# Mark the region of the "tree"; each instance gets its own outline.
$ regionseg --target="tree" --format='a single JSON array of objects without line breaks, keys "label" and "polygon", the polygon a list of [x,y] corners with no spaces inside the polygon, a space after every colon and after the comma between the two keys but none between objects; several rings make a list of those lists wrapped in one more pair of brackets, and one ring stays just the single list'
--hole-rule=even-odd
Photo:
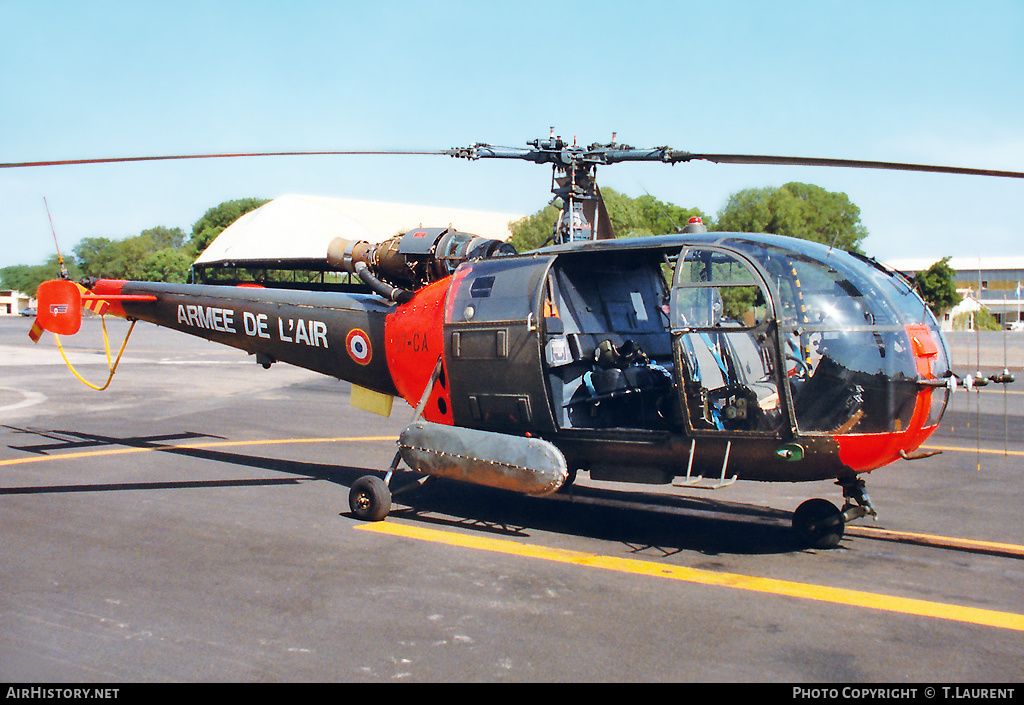
[{"label": "tree", "polygon": [[183,247],[186,241],[186,235],[179,227],[169,228],[163,226],[159,226],[142,231],[139,237],[150,242],[150,249],[157,251],[163,249],[178,249]]},{"label": "tree", "polygon": [[860,221],[860,210],[844,193],[830,192],[816,185],[792,182],[782,186],[743,190],[732,195],[718,216],[717,222],[712,229],[719,231],[742,232],[763,232],[807,239],[851,251],[860,252],[860,244],[867,234],[867,230]]},{"label": "tree", "polygon": [[635,199],[641,216],[653,234],[665,234],[681,231],[693,217],[699,217],[708,228],[712,229],[714,225],[713,219],[698,208],[686,208],[670,203],[661,201],[648,193]]},{"label": "tree", "polygon": [[141,263],[141,281],[157,281],[173,283],[185,283],[188,279],[188,275],[193,259],[187,249],[164,248],[150,253],[144,257]]},{"label": "tree", "polygon": [[74,249],[74,253],[81,263],[82,274],[87,277],[134,280],[138,280],[141,273],[141,260],[149,251],[148,245],[150,241],[140,236],[123,240],[114,240],[104,237],[95,237],[83,238]]},{"label": "tree", "polygon": [[925,301],[936,317],[941,318],[944,313],[960,302],[962,297],[956,292],[955,271],[948,264],[950,257],[946,257],[932,265],[926,270],[916,272],[913,279],[917,291]]},{"label": "tree", "polygon": [[[14,265],[0,269],[0,288],[15,290],[34,297],[36,290],[42,282],[59,277],[61,272],[59,257],[55,254],[50,256],[46,263],[41,265]],[[80,278],[81,272],[73,255],[64,258],[68,272],[72,279]]]},{"label": "tree", "polygon": [[268,199],[248,198],[223,202],[208,210],[193,226],[191,236],[187,244],[191,251],[193,259],[203,252],[216,237],[226,228],[243,215],[267,203]]},{"label": "tree", "polygon": [[114,241],[104,237],[88,237],[82,239],[74,248],[74,254],[80,263],[83,276],[90,277],[116,277],[115,264],[119,257]]},{"label": "tree", "polygon": [[1002,327],[997,319],[986,308],[981,308],[975,311],[965,311],[957,315],[953,318],[952,325],[953,330],[958,331],[968,331],[972,330],[985,331],[997,331],[1002,330]]},{"label": "tree", "polygon": [[[265,199],[247,198],[224,202],[210,209],[193,227],[191,238],[181,228],[158,226],[144,230],[139,235],[119,240],[99,236],[83,238],[73,249],[74,255],[65,258],[72,280],[84,277],[152,281],[185,282],[193,260],[222,230],[246,213],[266,203]],[[0,269],[0,285],[34,295],[39,283],[60,276],[60,267],[56,256],[52,256],[46,264],[37,266],[17,265]]]},{"label": "tree", "polygon": [[543,246],[547,242],[551,235],[560,210],[553,205],[548,205],[535,213],[510,224],[510,229],[512,236],[509,241],[518,252],[525,252]]},{"label": "tree", "polygon": [[[701,217],[707,223],[709,218],[697,208],[685,208],[659,200],[649,195],[634,198],[620,193],[610,188],[602,188],[601,192],[612,225],[618,237],[631,237],[666,234],[678,231],[694,216]],[[520,253],[542,246],[549,240],[559,213],[559,206],[549,205],[535,213],[511,224],[512,237],[510,241]]]},{"label": "tree", "polygon": [[80,261],[82,274],[89,277],[133,280],[140,281],[167,281],[184,282],[192,259],[184,247],[185,235],[181,229],[159,226],[142,231],[139,235],[121,240],[113,240],[103,237],[84,238],[73,250]]}]

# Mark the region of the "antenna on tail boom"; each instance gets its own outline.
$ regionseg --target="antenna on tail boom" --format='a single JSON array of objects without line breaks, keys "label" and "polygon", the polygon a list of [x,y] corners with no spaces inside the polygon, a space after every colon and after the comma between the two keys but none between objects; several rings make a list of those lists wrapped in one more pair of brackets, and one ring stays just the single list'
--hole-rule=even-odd
[{"label": "antenna on tail boom", "polygon": [[60,267],[60,275],[61,279],[68,280],[70,276],[59,248],[57,238],[46,198],[44,197],[44,203],[54,240],[56,250]]}]

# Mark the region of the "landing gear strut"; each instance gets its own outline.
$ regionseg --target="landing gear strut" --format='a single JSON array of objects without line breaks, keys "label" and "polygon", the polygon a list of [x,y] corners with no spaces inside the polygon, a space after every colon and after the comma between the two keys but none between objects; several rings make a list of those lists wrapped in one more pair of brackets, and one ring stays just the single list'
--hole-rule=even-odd
[{"label": "landing gear strut", "polygon": [[845,501],[842,512],[846,522],[868,515],[877,518],[877,513],[870,499],[865,490],[865,480],[855,477],[839,479],[836,484],[842,487]]},{"label": "landing gear strut", "polygon": [[391,509],[393,497],[423,485],[431,478],[427,476],[423,476],[396,489],[391,490],[391,481],[401,461],[400,451],[395,457],[384,478],[373,475],[362,476],[355,481],[350,488],[349,505],[352,512],[358,519],[369,521],[380,521],[386,518]]},{"label": "landing gear strut", "polygon": [[827,500],[818,498],[809,500],[801,504],[793,514],[793,528],[804,543],[813,548],[828,549],[838,546],[844,533],[846,523],[868,515],[877,517],[877,513],[866,492],[864,479],[854,477],[839,479],[836,484],[842,487],[845,501],[842,510]]},{"label": "landing gear strut", "polygon": [[[429,478],[425,476],[406,486],[399,488],[393,492],[390,488],[390,483],[402,460],[401,450],[395,455],[384,479],[374,475],[368,475],[358,478],[350,487],[349,505],[352,512],[357,518],[367,521],[381,521],[386,518],[391,509],[393,495],[397,495],[414,487],[422,485]],[[429,381],[425,388],[413,418],[413,423],[421,416],[430,394],[442,371],[442,358],[439,357]]]}]

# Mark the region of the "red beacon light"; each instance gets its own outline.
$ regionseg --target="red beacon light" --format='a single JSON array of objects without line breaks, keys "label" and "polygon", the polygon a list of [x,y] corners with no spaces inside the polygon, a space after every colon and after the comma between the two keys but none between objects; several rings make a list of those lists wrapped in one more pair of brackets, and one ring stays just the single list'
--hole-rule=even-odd
[{"label": "red beacon light", "polygon": [[707,232],[707,228],[703,223],[702,218],[698,216],[694,216],[689,218],[687,225],[682,230],[683,233],[703,233]]}]

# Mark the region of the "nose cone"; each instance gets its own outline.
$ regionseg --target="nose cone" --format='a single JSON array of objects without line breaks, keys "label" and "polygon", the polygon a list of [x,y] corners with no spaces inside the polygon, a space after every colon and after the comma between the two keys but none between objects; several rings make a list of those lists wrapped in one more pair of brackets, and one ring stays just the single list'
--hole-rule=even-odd
[{"label": "nose cone", "polygon": [[917,373],[917,379],[890,380],[889,387],[917,390],[913,400],[913,409],[907,422],[898,414],[893,418],[893,431],[881,433],[849,433],[836,435],[841,462],[856,471],[871,470],[888,464],[917,450],[937,428],[948,399],[949,391],[947,386],[920,385],[919,381],[936,379],[935,371],[940,368],[944,375],[946,370],[942,342],[937,330],[926,324],[913,324],[905,326],[909,347],[902,350],[902,354],[911,356]]}]

